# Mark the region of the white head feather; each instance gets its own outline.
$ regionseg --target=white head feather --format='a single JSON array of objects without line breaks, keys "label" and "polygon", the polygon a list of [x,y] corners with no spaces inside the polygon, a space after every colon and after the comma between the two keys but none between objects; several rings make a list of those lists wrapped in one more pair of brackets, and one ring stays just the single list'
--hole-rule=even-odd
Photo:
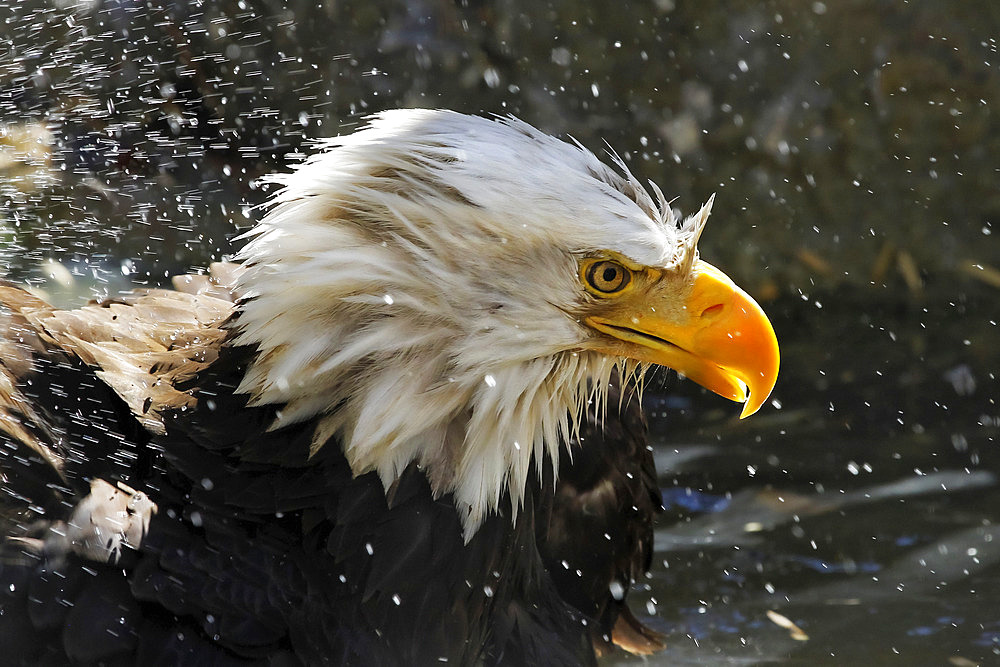
[{"label": "white head feather", "polygon": [[379,114],[362,130],[333,140],[290,174],[276,178],[284,186],[240,255],[246,267],[238,287],[248,298],[241,308],[237,341],[260,350],[238,390],[250,394],[252,405],[282,405],[275,427],[315,418],[314,450],[338,435],[354,474],[377,471],[386,487],[414,460],[424,468],[437,495],[453,493],[468,539],[507,490],[515,513],[523,497],[531,462],[549,456],[557,469],[560,437],[571,443],[585,403],[603,400],[612,371],[633,372],[623,361],[583,349],[592,332],[573,316],[584,296],[578,277],[578,259],[594,251],[613,250],[639,264],[689,270],[712,202],[679,226],[658,188],[655,201],[619,161],[620,175],[581,147],[555,139],[516,119],[492,120],[445,111],[399,110]]}]

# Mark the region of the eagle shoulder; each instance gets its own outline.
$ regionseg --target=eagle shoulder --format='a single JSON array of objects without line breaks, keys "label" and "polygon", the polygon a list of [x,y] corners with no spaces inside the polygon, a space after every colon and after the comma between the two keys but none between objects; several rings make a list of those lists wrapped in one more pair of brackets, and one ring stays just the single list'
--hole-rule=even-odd
[{"label": "eagle shoulder", "polygon": [[[228,333],[224,325],[233,314],[235,296],[225,283],[231,271],[220,264],[216,271],[205,276],[186,276],[174,281],[184,290],[148,289],[95,301],[75,310],[58,310],[24,291],[9,285],[0,289],[0,306],[10,322],[3,337],[5,374],[0,374],[0,399],[4,388],[4,375],[12,386],[30,370],[32,360],[41,355],[60,360],[75,359],[86,365],[122,399],[142,426],[158,436],[164,433],[164,412],[192,406],[190,393],[176,389],[176,385],[191,379],[214,361]],[[17,430],[16,424],[8,421],[8,433],[33,449],[42,453],[45,449]]]}]

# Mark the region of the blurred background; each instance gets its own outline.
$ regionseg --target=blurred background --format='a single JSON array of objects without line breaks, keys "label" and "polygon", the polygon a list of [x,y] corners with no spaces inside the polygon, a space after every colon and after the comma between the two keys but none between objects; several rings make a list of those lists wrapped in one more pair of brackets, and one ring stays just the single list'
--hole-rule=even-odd
[{"label": "blurred background", "polygon": [[763,303],[782,342],[783,368],[770,405],[744,423],[733,406],[665,373],[652,378],[646,397],[665,501],[653,571],[632,595],[634,609],[670,640],[653,664],[989,664],[1000,656],[1000,530],[997,526],[1000,418],[1000,116],[1000,4],[987,0],[944,3],[900,0],[563,2],[451,0],[188,0],[0,0],[0,272],[65,306],[200,267],[235,250],[234,237],[251,225],[266,194],[256,181],[308,150],[310,140],[352,131],[371,112],[400,106],[443,107],[479,114],[513,114],[553,134],[574,138],[598,154],[615,149],[640,179],[652,179],[688,214],[715,192],[717,202],[700,251]]}]

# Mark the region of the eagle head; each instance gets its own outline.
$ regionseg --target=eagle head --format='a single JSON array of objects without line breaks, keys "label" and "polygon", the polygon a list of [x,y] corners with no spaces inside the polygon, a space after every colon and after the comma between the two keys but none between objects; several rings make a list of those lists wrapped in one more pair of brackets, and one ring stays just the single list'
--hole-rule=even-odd
[{"label": "eagle head", "polygon": [[355,475],[376,471],[387,488],[414,461],[424,469],[437,495],[452,493],[469,540],[486,514],[497,509],[506,490],[516,517],[533,463],[549,458],[557,471],[561,442],[571,447],[584,409],[602,409],[612,373],[638,383],[649,364],[670,367],[718,394],[744,403],[743,417],[755,412],[767,398],[778,373],[778,349],[773,329],[758,305],[719,270],[698,259],[696,244],[711,210],[711,200],[696,214],[680,222],[657,187],[648,192],[618,159],[614,170],[580,146],[560,141],[516,119],[486,119],[447,111],[399,110],[377,114],[362,130],[329,140],[290,174],[277,177],[282,187],[240,255],[245,267],[237,288],[243,295],[235,341],[258,350],[238,390],[249,395],[251,404],[278,406],[275,428],[313,419],[313,449],[338,439]]}]

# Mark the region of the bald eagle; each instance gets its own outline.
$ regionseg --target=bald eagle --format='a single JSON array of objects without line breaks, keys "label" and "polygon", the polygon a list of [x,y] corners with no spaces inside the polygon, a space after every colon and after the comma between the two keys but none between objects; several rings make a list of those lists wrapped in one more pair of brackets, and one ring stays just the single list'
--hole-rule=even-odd
[{"label": "bald eagle", "polygon": [[586,664],[615,645],[640,654],[661,647],[661,637],[638,621],[624,604],[630,583],[648,569],[659,493],[636,393],[646,368],[666,366],[755,413],[776,382],[778,351],[773,329],[757,304],[720,271],[699,259],[696,246],[712,204],[679,221],[658,188],[645,189],[618,159],[611,169],[581,146],[557,140],[516,119],[484,119],[446,111],[398,110],[375,115],[360,131],[334,139],[288,174],[234,262],[174,280],[174,289],[148,289],[62,311],[11,284],[0,284],[0,449],[4,543],[0,565],[0,645],[9,664],[431,664]]}]

